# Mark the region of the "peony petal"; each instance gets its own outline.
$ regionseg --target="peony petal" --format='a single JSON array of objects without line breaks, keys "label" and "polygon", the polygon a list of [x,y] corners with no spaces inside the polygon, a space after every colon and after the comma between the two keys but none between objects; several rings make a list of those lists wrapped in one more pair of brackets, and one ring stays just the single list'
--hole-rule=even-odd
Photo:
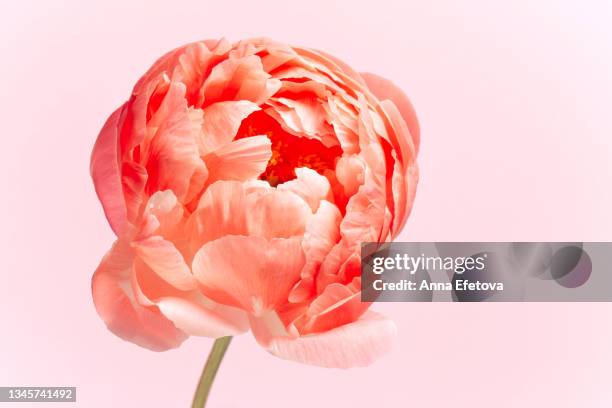
[{"label": "peony petal", "polygon": [[125,230],[127,226],[127,211],[121,183],[121,177],[119,161],[118,140],[121,120],[127,104],[124,104],[111,115],[106,122],[99,135],[94,146],[91,158],[90,170],[96,192],[102,204],[106,216],[113,230],[117,236],[121,235]]},{"label": "peony petal", "polygon": [[[279,97],[274,97],[269,103],[274,107],[283,107],[289,110],[281,110],[277,118],[283,121],[287,130],[300,134],[305,134],[307,137],[322,140],[324,135],[328,135],[332,133],[332,128],[327,121],[327,115],[319,100],[313,96],[308,97],[291,98]],[[267,113],[274,113],[267,109]]]},{"label": "peony petal", "polygon": [[361,302],[361,294],[359,290],[355,291],[347,286],[337,283],[332,283],[326,287],[322,293],[312,302],[305,316],[304,325],[298,328],[302,334],[323,332],[357,320],[369,307],[371,303]]},{"label": "peony petal", "polygon": [[409,128],[394,103],[389,100],[383,100],[381,105],[388,118],[393,131],[389,140],[398,153],[401,162],[406,166],[412,161],[413,161],[417,154],[417,148],[411,138]]},{"label": "peony petal", "polygon": [[145,307],[137,303],[130,287],[130,283],[134,256],[128,244],[121,240],[116,242],[104,258],[95,273],[92,280],[92,293],[96,310],[109,329],[122,339],[132,342],[155,351],[161,351],[177,347],[186,339],[187,335],[176,327],[154,307]]},{"label": "peony petal", "polygon": [[339,227],[342,217],[342,215],[336,206],[326,201],[322,201],[320,206],[316,213],[310,219],[307,224],[302,244],[306,257],[306,263],[301,272],[301,280],[292,290],[289,299],[290,302],[297,303],[304,301],[314,293],[314,277],[324,259],[340,238]]},{"label": "peony petal", "polygon": [[345,194],[350,197],[356,193],[361,185],[363,185],[365,176],[366,166],[362,159],[357,155],[353,154],[347,155],[345,154],[337,161],[335,170],[337,178],[341,185],[343,186]]},{"label": "peony petal", "polygon": [[[310,50],[310,51],[320,55],[322,57],[326,58],[332,62],[337,65],[337,66],[343,73],[347,75],[360,84],[365,85],[365,82],[361,75],[354,70],[347,64],[343,61],[336,57],[320,50]],[[337,72],[337,70],[334,71]]]},{"label": "peony petal", "polygon": [[190,106],[194,106],[198,103],[199,92],[208,73],[211,67],[223,60],[229,50],[229,48],[220,43],[220,47],[216,45],[207,46],[206,42],[195,42],[184,47],[184,52],[179,56],[173,71],[171,80],[185,83],[187,90],[186,98]]},{"label": "peony petal", "polygon": [[228,101],[218,102],[208,106],[204,110],[204,117],[201,136],[198,140],[200,155],[204,156],[231,142],[235,136],[243,120],[252,113],[260,109],[257,105],[249,101],[243,100],[238,101]]},{"label": "peony petal", "polygon": [[240,308],[259,317],[267,310],[273,310],[287,301],[288,293],[297,280],[304,263],[304,255],[298,238],[266,240],[260,237],[226,236],[207,243],[195,254],[192,269],[206,296],[219,303]]},{"label": "peony petal", "polygon": [[216,338],[220,337],[237,335],[243,333],[249,329],[249,321],[246,313],[236,308],[231,307],[218,304],[204,298],[201,294],[195,294],[185,297],[166,297],[155,300],[157,305],[163,314],[175,324],[180,329],[190,335]]},{"label": "peony petal", "polygon": [[392,320],[373,312],[367,312],[358,320],[322,333],[306,335],[294,339],[289,337],[278,337],[269,341],[266,348],[271,353],[281,358],[306,364],[334,368],[347,368],[359,366],[368,366],[391,349],[396,336],[396,327]]},{"label": "peony petal", "polygon": [[180,290],[186,291],[195,289],[197,285],[195,280],[181,253],[176,248],[173,243],[164,239],[160,236],[153,236],[132,242],[131,246],[134,250],[135,254],[141,259],[160,277],[165,281],[174,287]]},{"label": "peony petal", "polygon": [[296,168],[295,171],[297,178],[278,185],[277,190],[285,190],[292,191],[306,201],[311,208],[313,212],[317,210],[322,200],[333,201],[333,197],[330,184],[328,179],[320,174],[316,171],[305,167],[300,168]]},{"label": "peony petal", "polygon": [[135,222],[138,218],[141,212],[142,207],[145,203],[146,198],[144,193],[148,177],[146,169],[140,164],[133,162],[123,162],[121,170],[121,180],[127,211],[127,217],[130,222]]},{"label": "peony petal", "polygon": [[171,190],[157,191],[150,197],[145,210],[145,215],[153,217],[159,227],[148,235],[141,235],[144,237],[155,234],[160,235],[168,239],[177,235],[177,230],[179,230],[184,219],[185,210],[174,194]]},{"label": "peony petal", "polygon": [[381,101],[388,100],[392,101],[399,111],[404,120],[408,126],[413,143],[417,152],[420,144],[420,128],[415,111],[410,101],[403,91],[390,81],[377,75],[370,73],[361,73],[361,77],[363,78],[371,92]]},{"label": "peony petal", "polygon": [[206,298],[197,290],[187,291],[181,291],[164,280],[145,263],[137,257],[134,261],[132,285],[136,297],[141,304],[156,307],[181,330],[187,334],[210,337],[218,337],[242,333],[248,329],[249,325],[247,315],[238,309],[221,305]]},{"label": "peony petal", "polygon": [[230,58],[216,65],[212,70],[210,74],[205,81],[201,91],[199,101],[208,104],[224,100],[248,100],[258,105],[264,102],[271,96],[278,91],[281,85],[279,80],[271,78],[269,74],[265,72],[260,58],[254,54],[237,58]]},{"label": "peony petal", "polygon": [[193,183],[202,187],[207,176],[207,169],[199,154],[194,130],[193,117],[187,107],[187,102],[184,97],[186,90],[184,84],[173,81],[160,107],[151,120],[149,131],[153,133],[148,148],[144,148],[142,154],[145,162],[148,175],[147,186],[150,194],[160,190],[172,189],[181,202],[188,202],[192,199],[188,195],[201,189],[192,187]]},{"label": "peony petal", "polygon": [[247,231],[245,211],[246,203],[246,192],[241,182],[224,180],[215,182],[207,188],[200,201],[196,210],[192,215],[188,222],[189,235],[191,236],[191,250],[195,252],[200,249],[203,244],[217,239],[225,235],[246,235]]},{"label": "peony petal", "polygon": [[209,170],[208,184],[218,180],[237,180],[244,181],[258,178],[266,169],[268,162],[272,155],[271,142],[266,136],[252,136],[236,140],[218,149],[215,152],[203,157]]},{"label": "peony petal", "polygon": [[399,234],[405,224],[410,213],[414,202],[419,176],[419,171],[416,161],[413,161],[408,167],[405,174],[399,171],[397,164],[393,175],[393,196],[396,203],[396,213],[393,221],[392,234],[393,238]]},{"label": "peony petal", "polygon": [[253,201],[251,200],[246,211],[246,218],[249,235],[267,238],[287,238],[304,234],[306,224],[312,215],[312,210],[304,200],[296,194],[290,191],[273,189],[268,192],[257,197]]}]

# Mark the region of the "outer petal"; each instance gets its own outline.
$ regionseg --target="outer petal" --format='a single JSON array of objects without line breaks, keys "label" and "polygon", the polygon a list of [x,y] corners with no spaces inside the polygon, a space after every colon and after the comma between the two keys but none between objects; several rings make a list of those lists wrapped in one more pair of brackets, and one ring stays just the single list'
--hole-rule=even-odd
[{"label": "outer petal", "polygon": [[408,126],[417,153],[420,142],[420,128],[414,108],[408,98],[403,91],[390,81],[377,75],[370,73],[360,73],[371,92],[381,101],[387,99],[392,101],[396,106]]},{"label": "outer petal", "polygon": [[384,354],[391,348],[396,336],[396,327],[393,321],[374,312],[367,312],[359,320],[322,333],[303,336],[295,339],[288,337],[277,337],[269,341],[266,348],[271,353],[281,358],[296,361],[301,363],[334,368],[346,368],[369,365]]},{"label": "outer petal", "polygon": [[177,297],[169,297],[158,299],[156,303],[164,315],[168,317],[176,326],[190,335],[216,338],[220,337],[237,335],[243,333],[249,329],[249,322],[246,313],[238,309],[227,306],[216,304],[211,301],[199,299],[194,295],[189,298]]},{"label": "outer petal", "polygon": [[92,292],[95,306],[98,313],[111,331],[123,339],[155,351],[161,351],[177,347],[187,338],[186,334],[177,328],[154,307],[144,307],[136,302],[130,286],[130,280],[132,271],[133,255],[127,243],[121,241],[117,241],[101,262],[92,279]]},{"label": "outer petal", "polygon": [[124,104],[111,115],[106,122],[99,135],[94,147],[91,158],[90,170],[96,192],[102,204],[107,219],[116,235],[120,235],[125,229],[127,225],[127,211],[121,183],[121,174],[119,162],[118,143],[120,122],[127,104]]},{"label": "outer petal", "polygon": [[139,258],[143,260],[157,275],[176,288],[180,290],[194,290],[197,286],[196,282],[182,255],[177,249],[173,243],[164,239],[160,236],[151,236],[131,243],[132,247]]},{"label": "outer petal", "polygon": [[261,315],[267,310],[272,310],[287,301],[289,291],[296,282],[304,262],[304,255],[298,238],[267,240],[259,237],[225,236],[204,245],[195,256],[192,267],[196,279],[200,282],[204,294],[216,302],[241,308],[255,315]]},{"label": "outer petal", "polygon": [[190,335],[210,337],[219,337],[240,334],[247,330],[249,326],[247,314],[238,309],[218,304],[206,298],[197,290],[189,291],[181,291],[170,285],[160,277],[138,258],[134,262],[134,277],[132,285],[140,303],[146,305],[155,306],[159,308],[162,314],[174,323],[176,327]]},{"label": "outer petal", "polygon": [[311,303],[305,316],[305,320],[299,328],[301,333],[310,333],[323,332],[357,320],[369,307],[370,303],[360,301],[361,294],[359,290],[359,285],[350,285],[348,286],[337,283],[332,283],[326,287],[321,295],[320,295]]},{"label": "outer petal", "polygon": [[342,71],[360,84],[364,84],[364,79],[355,71],[347,64],[343,61],[334,56],[320,50],[312,50],[324,57],[335,63]]}]

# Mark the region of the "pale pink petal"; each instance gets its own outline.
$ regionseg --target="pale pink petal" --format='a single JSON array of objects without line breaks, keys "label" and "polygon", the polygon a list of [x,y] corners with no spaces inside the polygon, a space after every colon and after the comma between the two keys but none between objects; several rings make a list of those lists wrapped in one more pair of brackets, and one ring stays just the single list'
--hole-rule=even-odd
[{"label": "pale pink petal", "polygon": [[248,233],[245,214],[246,202],[246,193],[242,183],[235,181],[217,181],[208,187],[201,198],[197,208],[188,221],[189,234],[191,238],[191,251],[196,252],[204,243],[215,240],[225,235],[244,235]]},{"label": "pale pink petal", "polygon": [[273,310],[267,310],[257,316],[249,315],[249,320],[251,329],[258,343],[264,347],[275,337],[284,337],[290,335],[284,323],[277,312]]},{"label": "pale pink petal", "polygon": [[417,152],[420,144],[420,127],[413,107],[410,101],[403,91],[390,81],[377,75],[370,73],[360,73],[370,90],[379,100],[383,101],[387,99],[393,102],[401,114],[409,129],[409,133],[412,137],[412,141]]},{"label": "pale pink petal", "polygon": [[106,122],[99,135],[94,147],[91,158],[90,170],[96,192],[102,204],[107,219],[116,235],[121,235],[127,226],[127,210],[123,193],[121,181],[121,174],[119,160],[118,143],[120,120],[126,108],[126,104],[124,104],[111,115]]},{"label": "pale pink petal", "polygon": [[171,285],[162,278],[140,259],[134,259],[132,286],[136,298],[142,305],[154,306],[159,309],[164,316],[174,323],[176,327],[190,335],[216,337],[239,334],[247,330],[249,325],[247,316],[243,311],[216,303],[204,297],[198,290],[182,291]]},{"label": "pale pink petal", "polygon": [[204,116],[201,134],[198,140],[200,155],[204,156],[231,142],[235,136],[243,120],[252,113],[260,109],[257,105],[252,102],[245,100],[229,101],[218,102],[208,106],[203,111]]},{"label": "pale pink petal", "polygon": [[367,312],[358,320],[333,329],[326,332],[302,336],[294,339],[289,337],[278,337],[271,340],[266,348],[269,352],[281,358],[306,364],[334,368],[348,368],[360,366],[368,366],[390,350],[396,337],[396,327],[392,320],[373,312]]},{"label": "pale pink petal", "polygon": [[207,243],[197,252],[192,265],[192,269],[206,296],[219,303],[237,307],[257,316],[268,310],[272,310],[287,301],[289,291],[296,282],[304,262],[304,255],[298,238],[268,240],[260,237],[226,236]]},{"label": "pale pink petal", "polygon": [[190,335],[216,338],[220,337],[237,335],[243,333],[249,329],[249,321],[246,313],[236,308],[221,305],[204,298],[201,294],[193,293],[188,296],[174,297],[164,297],[156,300],[157,305],[163,314],[175,324],[180,329]]},{"label": "pale pink petal", "polygon": [[333,197],[329,180],[314,170],[305,167],[303,168],[296,168],[295,173],[297,178],[278,185],[276,189],[291,191],[295,193],[308,203],[314,213],[319,207],[319,201],[324,200],[333,201]]},{"label": "pale pink petal", "polygon": [[177,347],[187,338],[186,334],[177,328],[154,307],[145,307],[137,303],[130,287],[130,283],[132,271],[133,254],[128,244],[122,241],[117,241],[101,262],[92,279],[92,292],[95,306],[98,313],[109,329],[119,337],[155,351],[161,351]]},{"label": "pale pink petal", "polygon": [[141,238],[156,234],[167,238],[175,236],[179,229],[184,219],[185,211],[183,207],[171,190],[157,191],[150,197],[145,210],[146,215],[154,217],[159,227],[148,234],[141,234]]},{"label": "pale pink petal", "polygon": [[304,234],[306,224],[312,215],[312,210],[304,200],[296,194],[290,191],[273,189],[267,193],[258,196],[251,200],[246,211],[246,218],[249,234],[255,236],[267,238],[287,238]]},{"label": "pale pink petal", "polygon": [[158,276],[171,285],[180,290],[186,291],[195,289],[197,285],[195,280],[181,253],[176,248],[173,243],[164,239],[160,236],[151,236],[131,243],[131,245],[136,255],[146,263]]},{"label": "pale pink petal", "polygon": [[236,180],[245,181],[251,179],[255,179],[266,170],[268,162],[272,155],[271,142],[266,136],[252,136],[236,140],[203,157],[209,170],[208,184],[218,180]]}]

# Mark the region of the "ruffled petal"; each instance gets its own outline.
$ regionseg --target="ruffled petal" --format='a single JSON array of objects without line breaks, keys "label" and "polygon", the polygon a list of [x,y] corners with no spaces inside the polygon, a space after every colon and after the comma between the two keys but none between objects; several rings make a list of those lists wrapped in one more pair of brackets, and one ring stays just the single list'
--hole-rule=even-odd
[{"label": "ruffled petal", "polygon": [[306,257],[306,262],[300,274],[301,278],[300,282],[292,289],[289,300],[294,303],[298,303],[307,300],[314,292],[314,277],[321,264],[330,251],[340,238],[339,227],[342,217],[341,213],[336,206],[326,201],[322,201],[319,208],[312,218],[308,221],[302,244]]},{"label": "ruffled petal", "polygon": [[181,202],[188,202],[193,198],[188,195],[201,190],[192,185],[203,187],[208,172],[204,163],[200,157],[196,141],[195,129],[185,99],[186,88],[183,83],[172,82],[162,104],[149,123],[149,131],[152,135],[148,149],[144,148],[142,154],[148,174],[148,180],[147,184],[150,194],[160,190],[172,189]]},{"label": "ruffled petal", "polygon": [[177,347],[187,338],[186,334],[175,327],[173,323],[161,314],[157,307],[144,307],[135,300],[130,284],[134,256],[128,244],[122,241],[117,241],[101,262],[92,279],[92,293],[96,310],[109,329],[119,337],[143,347],[156,351],[161,351]]},{"label": "ruffled petal", "polygon": [[334,368],[348,368],[360,366],[367,366],[390,350],[396,337],[396,327],[392,320],[373,312],[367,312],[358,320],[322,333],[312,334],[296,338],[286,337],[276,337],[269,341],[266,349],[274,355],[281,358],[306,364]]},{"label": "ruffled petal", "polygon": [[274,97],[267,104],[272,106],[264,111],[277,120],[284,130],[298,136],[304,136],[310,139],[320,140],[327,147],[339,144],[333,133],[333,128],[327,121],[327,114],[317,97],[312,97],[289,98],[281,97]]},{"label": "ruffled petal", "polygon": [[235,136],[243,120],[252,113],[260,109],[257,105],[252,102],[243,100],[237,101],[225,101],[212,104],[205,108],[203,112],[204,117],[201,135],[198,139],[199,150],[202,157],[208,154],[231,142]]},{"label": "ruffled petal", "polygon": [[302,334],[323,332],[357,320],[369,307],[371,303],[361,302],[361,295],[358,285],[344,285],[337,283],[332,283],[326,287],[322,293],[311,303],[300,325],[299,329]]},{"label": "ruffled petal", "polygon": [[102,204],[107,219],[111,227],[117,236],[121,235],[125,230],[127,226],[127,211],[121,181],[121,174],[119,160],[118,144],[120,120],[126,108],[126,104],[124,104],[109,117],[101,131],[94,146],[91,158],[90,169],[96,192]]},{"label": "ruffled petal", "polygon": [[131,243],[132,247],[136,255],[146,263],[158,276],[171,285],[180,290],[186,291],[195,289],[197,285],[195,280],[181,253],[176,248],[173,243],[164,239],[160,236],[151,236]]},{"label": "ruffled petal", "polygon": [[247,228],[245,211],[246,205],[246,191],[241,182],[235,181],[217,181],[208,187],[201,198],[197,208],[188,221],[189,234],[191,238],[191,248],[194,253],[200,249],[202,245],[226,235],[247,235]]},{"label": "ruffled petal", "polygon": [[313,212],[317,210],[321,201],[324,200],[333,201],[333,197],[329,180],[314,170],[305,167],[303,168],[296,168],[295,171],[297,178],[278,185],[276,189],[291,191],[295,193],[308,203]]},{"label": "ruffled petal", "polygon": [[246,313],[236,308],[231,307],[218,304],[206,299],[197,293],[187,297],[166,297],[157,299],[156,303],[162,313],[176,325],[180,329],[190,335],[216,338],[220,337],[237,335],[246,332],[249,328],[249,321]]},{"label": "ruffled petal", "polygon": [[269,74],[263,70],[263,66],[260,58],[254,54],[242,57],[234,58],[230,58],[216,65],[212,70],[210,74],[205,81],[200,94],[200,102],[208,104],[223,100],[248,100],[258,105],[264,102],[271,96],[278,91],[281,85],[277,79],[271,78]]},{"label": "ruffled petal", "polygon": [[247,330],[249,326],[248,319],[245,313],[238,309],[221,305],[206,298],[197,290],[183,291],[170,284],[157,274],[144,262],[137,257],[134,262],[134,271],[133,278],[131,283],[138,301],[143,305],[154,306],[160,310],[162,314],[175,324],[175,326],[189,335],[216,337],[239,334]]},{"label": "ruffled petal", "polygon": [[304,233],[306,224],[312,215],[312,210],[302,198],[293,192],[273,189],[266,193],[258,196],[253,200],[250,201],[246,212],[246,218],[249,235],[267,238],[288,238],[294,236],[298,236]]},{"label": "ruffled petal", "polygon": [[225,236],[204,245],[195,255],[192,267],[193,272],[206,296],[219,303],[240,308],[259,317],[267,310],[272,310],[287,302],[288,293],[297,280],[304,263],[304,255],[298,238],[265,240],[265,238],[240,236]]},{"label": "ruffled petal", "polygon": [[209,170],[208,182],[211,183],[218,180],[236,180],[245,181],[251,179],[256,179],[259,175],[265,171],[269,160],[272,155],[271,142],[266,136],[252,136],[236,140],[218,149],[214,152],[203,157]]},{"label": "ruffled petal", "polygon": [[414,109],[410,101],[403,91],[390,81],[377,75],[370,73],[361,73],[361,77],[363,78],[371,92],[381,101],[388,100],[392,101],[399,111],[404,120],[408,126],[416,152],[418,151],[420,140],[420,126]]}]

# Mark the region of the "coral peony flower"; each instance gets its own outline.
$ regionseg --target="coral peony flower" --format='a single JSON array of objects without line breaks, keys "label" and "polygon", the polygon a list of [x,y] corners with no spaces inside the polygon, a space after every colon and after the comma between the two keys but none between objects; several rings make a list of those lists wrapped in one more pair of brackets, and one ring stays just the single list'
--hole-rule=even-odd
[{"label": "coral peony flower", "polygon": [[120,337],[156,351],[179,346],[189,335],[215,337],[235,335],[251,329],[259,344],[277,357],[334,368],[367,365],[389,348],[396,332],[392,321],[368,310],[369,304],[360,302],[360,243],[390,241],[401,231],[413,202],[418,175],[416,158],[420,135],[415,114],[406,96],[390,82],[371,74],[359,74],[339,60],[316,50],[293,47],[266,39],[254,39],[231,44],[224,40],[196,42],[177,49],[160,58],[136,84],[130,99],[110,116],[100,133],[91,158],[91,173],[108,221],[118,238],[94,274],[92,285],[96,309],[110,330]]}]

